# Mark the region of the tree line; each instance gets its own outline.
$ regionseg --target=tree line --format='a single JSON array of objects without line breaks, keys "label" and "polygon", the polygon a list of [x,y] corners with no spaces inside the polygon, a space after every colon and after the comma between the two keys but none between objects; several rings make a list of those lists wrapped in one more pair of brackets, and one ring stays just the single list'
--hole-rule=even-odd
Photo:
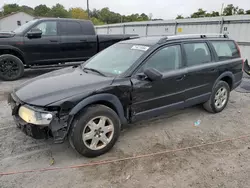
[{"label": "tree line", "polygon": [[[122,15],[116,12],[110,11],[108,7],[103,8],[99,10],[96,9],[90,10],[90,19],[88,16],[87,10],[85,10],[80,7],[71,8],[67,10],[64,6],[58,3],[50,8],[42,3],[34,8],[24,5],[20,6],[17,4],[5,4],[3,7],[2,12],[0,12],[0,15],[6,15],[10,14],[14,12],[22,11],[37,17],[53,17],[68,18],[85,19],[89,19],[96,25],[110,24],[128,22],[156,20],[163,20],[161,19],[152,19],[152,14],[146,15],[145,13],[139,14],[138,13],[129,15]],[[222,16],[237,15],[250,14],[250,10],[245,10],[236,6],[229,4],[220,13],[216,11],[208,12],[201,8],[196,11],[186,18],[191,18],[212,17]],[[185,18],[181,15],[177,15],[176,19],[182,19]]]},{"label": "tree line", "polygon": [[[67,18],[84,19],[88,19],[88,15],[87,10],[82,9],[81,7],[71,8],[67,10],[64,6],[58,3],[50,8],[50,7],[47,6],[42,4],[37,6],[34,8],[25,5],[21,6],[17,4],[6,4],[3,6],[3,10],[0,15],[7,15],[14,12],[22,11],[35,16],[38,17],[54,17]],[[89,15],[92,22],[96,25],[109,24],[125,22],[143,21],[147,21],[151,19],[152,15],[149,15],[149,16],[144,13],[140,14],[122,15],[121,14],[110,11],[108,7],[106,7],[99,10],[96,9],[90,10],[90,15]]]},{"label": "tree line", "polygon": [[[237,15],[243,15],[250,14],[250,10],[245,10],[241,8],[237,7],[239,6],[234,6],[233,4],[229,4],[223,9],[221,13],[217,12],[219,11],[214,11],[210,12],[210,13],[205,10],[201,9],[203,8],[197,9],[199,10],[195,12],[188,17],[185,18],[195,18],[210,17],[224,16]],[[177,15],[176,19],[184,19],[184,17],[181,15]]]}]

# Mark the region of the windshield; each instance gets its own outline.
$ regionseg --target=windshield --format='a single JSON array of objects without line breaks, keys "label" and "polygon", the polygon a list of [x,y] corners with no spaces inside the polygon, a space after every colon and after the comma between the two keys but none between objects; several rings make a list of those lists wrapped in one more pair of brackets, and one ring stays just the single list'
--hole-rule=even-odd
[{"label": "windshield", "polygon": [[122,74],[124,72],[143,54],[150,48],[147,46],[136,45],[130,44],[126,44],[118,43],[106,49],[99,53],[91,59],[85,64],[84,68],[94,69],[107,74],[116,75]]},{"label": "windshield", "polygon": [[24,31],[36,22],[37,22],[37,20],[34,20],[30,21],[22,25],[13,31],[16,33],[22,33]]}]

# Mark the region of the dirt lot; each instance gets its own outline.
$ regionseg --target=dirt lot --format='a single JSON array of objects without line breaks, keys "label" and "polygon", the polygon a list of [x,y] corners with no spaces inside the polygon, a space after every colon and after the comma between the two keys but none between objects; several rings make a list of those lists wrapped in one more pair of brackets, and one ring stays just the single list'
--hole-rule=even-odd
[{"label": "dirt lot", "polygon": [[[13,82],[6,82],[0,81],[0,172],[20,171],[24,170],[46,168],[51,167],[51,160],[53,157],[55,162],[52,167],[63,167],[73,165],[77,165],[93,161],[116,159],[143,154],[192,146],[250,134],[250,93],[246,94],[233,91],[228,106],[222,113],[216,114],[210,114],[206,112],[199,106],[179,111],[174,112],[163,117],[131,126],[122,131],[119,141],[110,152],[100,157],[93,159],[88,159],[83,157],[78,154],[70,147],[68,142],[60,145],[53,144],[51,140],[35,140],[23,134],[20,130],[16,128],[11,116],[9,108],[6,101],[6,92],[11,91],[11,89],[24,81],[41,73],[47,72],[47,70],[39,71],[26,71],[26,77],[21,80]],[[6,176],[0,176],[0,188],[9,188],[18,187],[31,188],[56,187],[60,188],[69,187],[117,188],[134,187],[138,188],[155,187],[162,187],[166,188],[175,187],[193,187],[197,188],[208,187],[246,188],[250,187],[250,137],[245,139],[230,141],[224,143],[149,157],[93,167],[21,174]],[[200,125],[196,127],[193,122],[201,120]]]}]

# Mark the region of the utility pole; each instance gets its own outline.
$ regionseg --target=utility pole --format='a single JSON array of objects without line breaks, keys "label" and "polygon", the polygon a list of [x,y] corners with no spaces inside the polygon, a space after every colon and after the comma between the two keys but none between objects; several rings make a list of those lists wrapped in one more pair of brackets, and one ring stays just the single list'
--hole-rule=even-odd
[{"label": "utility pole", "polygon": [[87,9],[88,15],[88,19],[90,19],[89,4],[89,0],[87,0]]},{"label": "utility pole", "polygon": [[0,11],[2,15],[0,15],[0,16],[4,16],[4,10],[3,5],[1,8],[0,6]]},{"label": "utility pole", "polygon": [[221,11],[220,15],[223,16],[222,14],[223,14],[224,7],[224,3],[222,3]]}]

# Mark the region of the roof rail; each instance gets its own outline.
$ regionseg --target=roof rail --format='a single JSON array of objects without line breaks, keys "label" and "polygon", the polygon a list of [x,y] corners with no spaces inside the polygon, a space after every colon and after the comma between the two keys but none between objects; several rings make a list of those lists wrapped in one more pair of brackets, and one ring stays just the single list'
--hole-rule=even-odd
[{"label": "roof rail", "polygon": [[163,43],[170,39],[175,39],[190,38],[229,38],[227,34],[212,34],[214,33],[210,34],[209,33],[207,34],[190,34],[180,35],[176,35],[168,36],[163,38],[158,41],[159,45],[161,43]]}]

